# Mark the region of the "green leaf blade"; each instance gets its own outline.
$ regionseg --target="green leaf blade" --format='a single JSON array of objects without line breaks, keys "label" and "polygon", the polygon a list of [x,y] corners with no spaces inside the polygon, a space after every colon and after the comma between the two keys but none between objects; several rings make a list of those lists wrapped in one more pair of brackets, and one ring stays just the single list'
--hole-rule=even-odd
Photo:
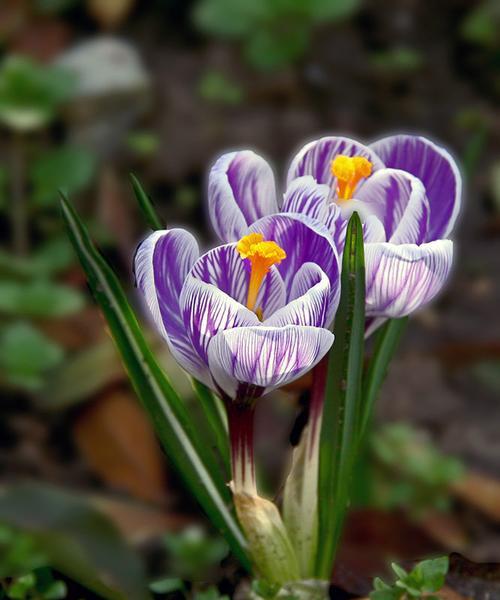
[{"label": "green leaf blade", "polygon": [[245,540],[230,508],[231,500],[230,492],[210,450],[201,444],[192,428],[186,408],[157,363],[146,342],[133,312],[116,276],[92,243],[86,230],[68,201],[63,196],[61,204],[64,216],[72,242],[88,278],[89,285],[105,316],[126,369],[137,394],[150,416],[168,455],[187,485],[216,527],[224,533],[234,553],[245,567],[250,568],[245,549]]},{"label": "green leaf blade", "polygon": [[135,175],[131,173],[130,176],[135,196],[141,210],[148,224],[153,231],[160,230],[165,228],[162,222],[156,212],[148,195]]},{"label": "green leaf blade", "polygon": [[342,289],[341,298],[334,325],[335,341],[328,358],[328,366],[320,443],[319,478],[318,491],[319,499],[319,541],[316,563],[317,576],[329,579],[340,536],[348,500],[348,486],[355,455],[357,434],[360,422],[365,323],[365,277],[363,235],[361,221],[355,211],[349,221],[343,257],[341,281]]}]

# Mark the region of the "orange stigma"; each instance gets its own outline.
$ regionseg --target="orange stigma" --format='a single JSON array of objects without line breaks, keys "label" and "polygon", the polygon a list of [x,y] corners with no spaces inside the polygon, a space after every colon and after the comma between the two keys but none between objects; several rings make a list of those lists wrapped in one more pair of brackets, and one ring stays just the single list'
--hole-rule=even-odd
[{"label": "orange stigma", "polygon": [[352,198],[356,187],[360,180],[370,176],[372,172],[372,163],[364,157],[358,156],[351,157],[339,154],[331,161],[331,172],[337,179],[337,191],[339,199],[343,200],[347,200]]},{"label": "orange stigma", "polygon": [[[242,259],[249,259],[251,266],[251,270],[248,291],[247,302],[247,306],[250,310],[254,311],[257,298],[261,285],[265,277],[272,265],[279,264],[282,260],[286,258],[286,253],[280,246],[273,241],[264,241],[263,235],[259,233],[252,233],[241,238],[237,244],[236,248]],[[255,311],[258,315],[260,309]]]}]

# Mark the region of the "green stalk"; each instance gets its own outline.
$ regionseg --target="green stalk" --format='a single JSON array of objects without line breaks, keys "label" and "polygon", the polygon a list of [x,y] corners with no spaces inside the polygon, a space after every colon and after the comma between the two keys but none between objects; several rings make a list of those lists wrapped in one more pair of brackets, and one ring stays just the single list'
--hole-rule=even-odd
[{"label": "green stalk", "polygon": [[406,328],[408,321],[408,317],[404,317],[399,319],[390,319],[377,332],[373,354],[369,363],[363,383],[363,409],[360,426],[359,435],[360,435],[359,442],[362,446],[366,434],[373,410],[374,405],[383,383],[386,377],[388,367],[399,345],[403,333]]},{"label": "green stalk", "polygon": [[319,540],[316,558],[316,576],[329,581],[347,508],[352,469],[356,454],[358,434],[362,411],[362,373],[364,353],[365,313],[365,279],[363,233],[360,218],[355,211],[348,222],[342,265],[341,283],[342,289],[340,302],[334,324],[335,342],[329,354],[327,372],[320,442],[318,497],[319,527]]}]

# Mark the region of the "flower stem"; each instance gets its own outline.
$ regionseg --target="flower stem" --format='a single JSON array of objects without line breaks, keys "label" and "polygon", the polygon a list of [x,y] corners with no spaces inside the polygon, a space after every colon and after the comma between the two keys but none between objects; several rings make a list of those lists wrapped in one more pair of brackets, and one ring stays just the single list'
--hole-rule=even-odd
[{"label": "flower stem", "polygon": [[255,476],[254,453],[254,417],[255,407],[254,402],[229,401],[227,405],[229,429],[231,446],[231,459],[233,486],[234,493],[244,493],[252,495],[257,495]]}]

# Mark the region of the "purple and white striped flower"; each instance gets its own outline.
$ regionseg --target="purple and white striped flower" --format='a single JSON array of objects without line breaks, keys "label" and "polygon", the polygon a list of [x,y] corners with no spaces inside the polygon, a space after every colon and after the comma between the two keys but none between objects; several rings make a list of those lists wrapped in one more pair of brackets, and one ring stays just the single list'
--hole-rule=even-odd
[{"label": "purple and white striped flower", "polygon": [[327,231],[321,226],[300,215],[275,215],[255,222],[251,231],[238,242],[219,246],[200,256],[196,239],[185,230],[177,229],[154,232],[140,246],[135,257],[135,270],[138,287],[144,295],[155,322],[177,360],[187,372],[228,398],[258,397],[301,376],[321,359],[333,342],[332,334],[325,328],[332,320],[339,297],[339,278],[338,255]]},{"label": "purple and white striped flower", "polygon": [[402,317],[430,302],[441,290],[451,270],[454,243],[448,239],[458,215],[461,202],[461,178],[456,164],[447,151],[423,137],[396,134],[368,146],[344,137],[325,137],[307,144],[294,158],[288,171],[287,186],[282,203],[278,204],[272,170],[262,158],[249,150],[222,155],[211,170],[209,180],[209,213],[216,232],[223,242],[231,242],[255,227],[254,222],[279,211],[283,214],[307,216],[313,222],[320,222],[327,228],[340,254],[343,249],[347,220],[355,209],[363,221],[365,243],[367,316],[373,318]]}]

